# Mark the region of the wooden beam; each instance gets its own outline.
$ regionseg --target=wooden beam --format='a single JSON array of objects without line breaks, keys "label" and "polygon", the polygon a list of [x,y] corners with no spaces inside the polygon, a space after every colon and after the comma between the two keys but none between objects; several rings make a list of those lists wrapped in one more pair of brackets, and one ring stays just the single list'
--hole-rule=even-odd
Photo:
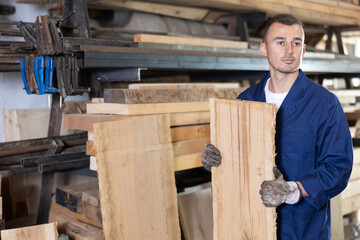
[{"label": "wooden beam", "polygon": [[[130,118],[135,116],[117,115],[95,114],[68,114],[64,116],[64,127],[71,129],[89,131],[93,131],[93,124],[103,122],[126,119]],[[176,126],[196,124],[209,123],[210,121],[210,114],[208,110],[204,112],[199,112],[177,113],[170,113],[170,122],[171,126]]]},{"label": "wooden beam", "polygon": [[205,138],[209,138],[210,136],[210,127],[209,123],[204,125],[184,126],[177,127],[171,128],[171,136],[172,142],[184,141],[189,140]]},{"label": "wooden beam", "polygon": [[57,227],[55,222],[51,222],[53,223],[50,223],[38,225],[27,227],[17,228],[6,230],[2,230],[1,233],[1,239],[4,240],[24,240],[28,239],[47,240],[57,240],[58,236]]},{"label": "wooden beam", "polygon": [[342,210],[342,204],[341,197],[342,196],[338,195],[337,196],[331,199],[331,238],[334,239],[340,240],[344,240],[344,228]]},{"label": "wooden beam", "polygon": [[128,104],[106,103],[91,103],[87,104],[87,113],[106,114],[132,115],[158,114],[165,113],[193,112],[208,111],[209,107],[208,102],[185,102],[181,103],[167,103],[145,104]]},{"label": "wooden beam", "polygon": [[240,88],[240,87],[239,83],[136,83],[132,84],[129,84],[129,89],[140,89],[138,90],[145,89],[194,89],[194,88],[198,89],[202,89],[225,88]]},{"label": "wooden beam", "polygon": [[209,38],[187,37],[165,36],[161,35],[145,34],[135,34],[134,37],[134,42],[146,42],[150,43],[171,44],[177,44],[197,46],[219,47],[226,48],[232,48],[247,49],[248,47],[248,43],[246,42],[235,41],[215,39]]},{"label": "wooden beam", "polygon": [[230,88],[204,89],[198,89],[195,88],[191,89],[140,89],[142,90],[134,89],[104,89],[104,96],[105,102],[110,103],[133,104],[161,103],[180,102],[196,102],[207,101],[211,97],[224,98],[235,99],[244,89],[237,88],[237,89]]},{"label": "wooden beam", "polygon": [[210,99],[211,127],[211,143],[215,145],[221,151],[223,160],[220,166],[212,169],[213,208],[214,219],[214,240],[220,240],[246,239],[250,236],[254,239],[276,239],[276,217],[275,208],[266,208],[263,204],[259,194],[260,185],[265,180],[269,180],[273,179],[272,169],[275,164],[275,106],[271,104],[256,102],[220,99]]},{"label": "wooden beam", "polygon": [[178,214],[177,199],[175,183],[170,128],[170,118],[166,115],[156,115],[95,124],[94,127],[94,141],[97,151],[96,157],[97,161],[101,209],[103,221],[105,239],[131,239],[135,240],[152,239],[167,239],[180,240],[180,230],[178,220]]}]

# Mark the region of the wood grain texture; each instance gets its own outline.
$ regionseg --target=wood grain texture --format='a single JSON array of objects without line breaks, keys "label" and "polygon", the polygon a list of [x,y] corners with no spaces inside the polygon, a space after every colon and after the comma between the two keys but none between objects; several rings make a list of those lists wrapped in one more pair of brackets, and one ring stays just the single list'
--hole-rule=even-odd
[{"label": "wood grain texture", "polygon": [[159,114],[164,113],[194,112],[209,111],[209,104],[206,100],[206,102],[192,102],[170,103],[143,104],[129,104],[107,103],[91,103],[87,104],[87,113],[108,114],[131,115]]},{"label": "wood grain texture", "polygon": [[[103,122],[111,121],[116,120],[120,120],[133,117],[133,116],[120,115],[92,114],[65,114],[64,117],[64,125],[66,128],[78,130],[93,131],[93,124]],[[195,124],[210,123],[210,114],[208,110],[203,112],[173,113],[170,114],[170,125],[175,126],[188,125]]]},{"label": "wood grain texture", "polygon": [[191,140],[210,137],[210,125],[208,124],[204,124],[202,125],[186,126],[182,126],[171,128],[171,137],[173,142]]},{"label": "wood grain texture", "polygon": [[192,88],[201,89],[226,88],[238,88],[240,87],[239,83],[132,83],[134,84],[129,84],[129,89],[140,89],[138,90],[145,89],[194,89]]},{"label": "wood grain texture", "polygon": [[148,42],[152,43],[171,44],[179,44],[197,46],[208,46],[215,47],[232,48],[247,49],[248,47],[248,43],[246,42],[223,40],[208,38],[197,38],[169,36],[158,35],[148,34],[135,34],[134,37],[134,42]]},{"label": "wood grain texture", "polygon": [[170,121],[168,115],[157,115],[153,116],[139,117],[124,120],[94,124],[94,141],[97,151],[96,157],[100,192],[100,199],[104,233],[106,239],[124,239],[141,240],[146,239],[171,240],[180,240],[180,234],[176,191],[174,175],[173,158],[170,131]]},{"label": "wood grain texture", "polygon": [[1,231],[1,239],[4,240],[26,240],[30,239],[43,240],[57,240],[58,236],[57,227],[55,222],[50,223],[38,225],[27,227],[4,230]]},{"label": "wood grain texture", "polygon": [[212,169],[213,208],[214,220],[214,240],[253,239],[265,239],[269,240],[276,239],[276,217],[275,208],[266,208],[263,204],[259,194],[260,185],[265,180],[273,179],[272,169],[275,163],[275,106],[271,104],[245,101],[221,99],[210,99],[211,129],[211,143],[218,147],[222,155],[222,164],[217,168]]},{"label": "wood grain texture", "polygon": [[185,102],[197,102],[208,101],[209,98],[223,98],[236,99],[237,97],[244,89],[236,88],[235,89],[231,88],[198,89],[192,88],[194,89],[143,89],[139,90],[135,89],[104,89],[104,98],[105,102],[110,103],[134,104],[155,103]]}]

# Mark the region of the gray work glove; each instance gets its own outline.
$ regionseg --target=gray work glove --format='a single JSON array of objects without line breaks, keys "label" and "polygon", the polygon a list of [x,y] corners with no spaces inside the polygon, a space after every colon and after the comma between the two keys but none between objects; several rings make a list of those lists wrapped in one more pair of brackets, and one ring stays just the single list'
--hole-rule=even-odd
[{"label": "gray work glove", "polygon": [[287,182],[283,179],[283,175],[278,168],[274,167],[273,171],[275,178],[275,180],[268,181],[264,181],[261,185],[260,195],[264,205],[267,207],[276,207],[283,203],[291,204],[295,204],[300,200],[301,196],[301,192],[296,182],[292,181]]},{"label": "gray work glove", "polygon": [[220,152],[215,146],[211,144],[207,144],[204,149],[201,156],[201,161],[204,167],[209,171],[211,171],[211,167],[218,167],[221,163],[222,158]]}]

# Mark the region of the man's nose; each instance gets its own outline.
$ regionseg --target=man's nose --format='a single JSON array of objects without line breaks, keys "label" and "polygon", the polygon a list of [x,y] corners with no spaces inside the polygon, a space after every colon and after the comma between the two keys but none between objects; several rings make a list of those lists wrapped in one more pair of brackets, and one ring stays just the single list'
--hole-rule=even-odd
[{"label": "man's nose", "polygon": [[285,48],[286,53],[288,54],[292,54],[293,52],[293,45],[290,43],[286,43]]}]

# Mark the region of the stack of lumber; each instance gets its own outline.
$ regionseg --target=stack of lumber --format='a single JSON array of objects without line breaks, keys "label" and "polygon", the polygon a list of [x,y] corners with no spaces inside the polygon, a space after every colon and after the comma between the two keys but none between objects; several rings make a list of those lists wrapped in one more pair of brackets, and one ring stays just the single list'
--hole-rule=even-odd
[{"label": "stack of lumber", "polygon": [[29,227],[17,228],[6,230],[2,230],[1,233],[1,239],[4,240],[25,240],[29,239],[46,240],[58,240],[57,224],[55,222],[51,222],[51,223],[32,226]]},{"label": "stack of lumber", "polygon": [[[234,12],[238,11],[239,12],[253,10],[266,12],[271,16],[282,13],[287,13],[292,14],[307,23],[330,25],[360,25],[360,16],[358,13],[360,9],[358,1],[347,2],[338,0],[324,1],[326,0],[296,0],[292,1],[280,0],[261,0],[257,1],[237,0],[203,0],[197,1],[177,0],[173,1],[165,0],[161,0],[157,2],[164,4],[163,11],[161,14],[165,14],[165,8],[169,3],[176,4],[185,7],[198,7],[193,10],[196,11],[203,11],[210,8],[224,10]],[[123,8],[131,8],[129,5],[134,1],[124,1],[121,5],[118,1],[102,0],[96,3],[108,7],[119,7],[123,4]],[[209,22],[212,18],[204,17],[201,19],[192,19],[195,20],[201,20]],[[144,11],[150,11],[151,6],[147,6],[147,10],[141,10]]]},{"label": "stack of lumber", "polygon": [[71,114],[65,115],[64,124],[66,128],[88,131],[87,154],[91,155],[91,161],[90,168],[96,171],[96,159],[95,161],[96,150],[93,143],[93,124],[101,122],[127,119],[141,115],[170,114],[171,138],[173,147],[174,161],[174,170],[177,171],[201,166],[200,158],[202,150],[206,144],[210,142],[209,113],[209,106],[208,101],[209,97],[219,97],[235,99],[242,90],[237,84],[169,84],[155,85],[158,89],[154,89],[154,85],[143,85],[137,84],[138,86],[130,85],[129,89],[113,89],[105,90],[104,95],[105,103],[91,103],[87,105],[87,114]]}]

